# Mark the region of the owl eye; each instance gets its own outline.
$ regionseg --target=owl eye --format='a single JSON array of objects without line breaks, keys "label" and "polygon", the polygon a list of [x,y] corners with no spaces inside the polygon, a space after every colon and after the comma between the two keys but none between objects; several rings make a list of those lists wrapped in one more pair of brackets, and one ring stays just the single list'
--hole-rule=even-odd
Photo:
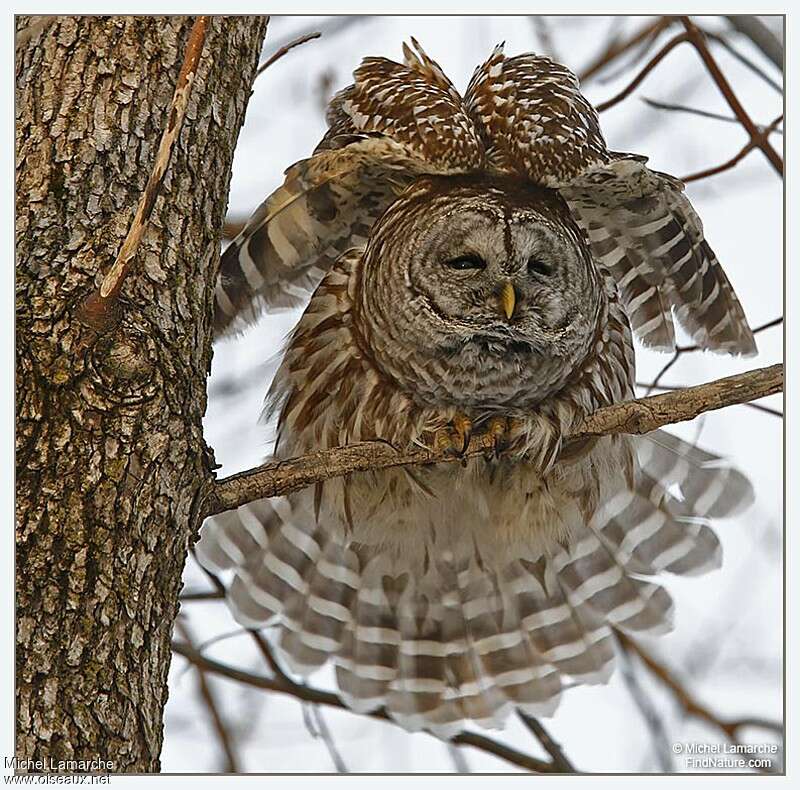
[{"label": "owl eye", "polygon": [[482,270],[486,268],[486,262],[480,256],[469,254],[464,255],[445,261],[445,265],[451,269],[460,270]]},{"label": "owl eye", "polygon": [[545,276],[552,274],[552,267],[541,260],[533,257],[528,260],[528,270],[530,273],[534,273]]}]

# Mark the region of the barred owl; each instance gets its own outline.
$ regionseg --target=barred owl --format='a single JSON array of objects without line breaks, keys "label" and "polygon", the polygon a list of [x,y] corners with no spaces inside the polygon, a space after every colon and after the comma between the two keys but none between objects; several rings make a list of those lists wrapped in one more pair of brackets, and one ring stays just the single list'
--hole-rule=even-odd
[{"label": "barred owl", "polygon": [[580,92],[577,78],[567,67],[532,53],[506,59],[500,45],[475,72],[463,98],[437,64],[412,39],[416,52],[404,45],[404,64],[377,57],[366,58],[354,74],[354,83],[332,98],[328,112],[328,130],[312,156],[288,168],[284,184],[263,203],[224,254],[216,294],[215,332],[222,334],[255,319],[261,309],[296,305],[313,290],[341,253],[365,242],[372,225],[403,189],[421,175],[491,174],[517,176],[533,184],[558,191],[587,238],[593,255],[613,276],[633,329],[644,344],[664,351],[675,347],[674,316],[700,347],[720,352],[748,355],[755,353],[755,341],[733,289],[704,236],[702,225],[677,178],[648,169],[645,156],[608,151],[595,110]]},{"label": "barred owl", "polygon": [[460,454],[478,432],[492,435],[496,451],[489,457],[454,463],[351,474],[281,498],[257,501],[205,522],[197,555],[209,569],[234,571],[228,598],[238,621],[250,629],[274,624],[276,648],[292,670],[305,675],[332,659],[342,699],[357,712],[383,708],[402,726],[452,737],[469,720],[496,727],[514,707],[539,716],[552,714],[566,682],[602,683],[612,670],[613,628],[656,634],[670,627],[672,599],[652,578],[661,572],[696,575],[720,563],[720,546],[707,520],[732,515],[750,502],[748,481],[710,455],[659,430],[646,437],[616,436],[571,443],[565,438],[587,413],[632,396],[634,362],[629,309],[611,268],[597,258],[563,196],[520,175],[478,173],[417,176],[373,224],[364,245],[341,254],[324,277],[292,335],[269,396],[268,409],[277,414],[276,460],[358,441],[381,440],[402,448],[418,442]]}]

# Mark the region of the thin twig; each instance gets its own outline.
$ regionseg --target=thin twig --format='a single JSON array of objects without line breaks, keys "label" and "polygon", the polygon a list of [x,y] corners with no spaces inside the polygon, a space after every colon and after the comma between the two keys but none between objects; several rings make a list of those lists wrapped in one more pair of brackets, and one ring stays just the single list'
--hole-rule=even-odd
[{"label": "thin twig", "polygon": [[729,83],[717,64],[707,45],[703,34],[688,17],[680,17],[686,31],[670,39],[639,72],[623,90],[607,101],[597,105],[597,111],[602,112],[614,106],[629,96],[664,57],[681,43],[688,41],[699,55],[709,73],[736,117],[750,137],[750,144],[729,163],[702,174],[695,174],[694,179],[719,172],[733,166],[754,147],[758,147],[779,174],[783,176],[783,161],[769,141],[769,131],[760,129],[752,120],[739,101]]},{"label": "thin twig", "polygon": [[746,717],[735,719],[723,719],[697,700],[683,685],[664,664],[647,651],[639,642],[620,630],[615,630],[619,643],[626,652],[637,656],[644,666],[671,692],[685,714],[701,719],[720,730],[734,743],[738,743],[741,730],[747,727],[754,727],[770,731],[783,736],[783,723],[756,717]]},{"label": "thin twig", "polygon": [[548,57],[556,61],[560,61],[554,42],[550,26],[546,17],[539,15],[532,15],[529,18],[539,41],[541,52]]},{"label": "thin twig", "polygon": [[633,48],[650,37],[655,37],[668,27],[672,20],[668,17],[661,17],[645,25],[630,37],[622,41],[616,39],[612,40],[602,53],[596,57],[594,61],[580,73],[579,78],[582,83],[586,82],[621,55]]},{"label": "thin twig", "polygon": [[[713,119],[735,124],[739,123],[737,118],[719,113],[709,111],[684,105],[660,101],[645,97],[641,97],[641,101],[653,108],[668,111],[672,111],[696,115],[701,117]],[[783,131],[779,129],[773,129],[772,132],[777,134],[782,135]]]},{"label": "thin twig", "polygon": [[630,57],[624,62],[618,65],[616,69],[612,69],[599,78],[599,82],[604,85],[612,82],[628,73],[646,58],[656,44],[662,31],[658,30],[642,41]]},{"label": "thin twig", "polygon": [[460,774],[467,774],[471,773],[468,761],[460,747],[455,745],[450,742],[446,743],[447,750],[456,772]]},{"label": "thin twig", "polygon": [[783,95],[783,89],[782,85],[775,81],[751,60],[734,48],[726,38],[711,31],[704,30],[704,35],[710,40],[718,44],[722,47],[733,57],[766,83],[779,94]]},{"label": "thin twig", "polygon": [[761,151],[779,174],[783,176],[783,161],[769,141],[768,136],[761,131],[752,120],[736,96],[731,86],[716,62],[707,45],[703,35],[687,15],[681,18],[691,43],[702,59],[706,68],[733,112],[740,121],[754,143]]},{"label": "thin twig", "polygon": [[[203,506],[204,517],[229,510],[257,499],[282,495],[328,479],[353,473],[401,466],[448,462],[462,462],[466,458],[486,455],[494,451],[493,437],[486,435],[474,436],[463,457],[455,457],[443,450],[432,450],[417,446],[399,449],[381,441],[363,442],[313,453],[297,458],[268,463],[209,485]],[[588,416],[578,428],[564,439],[576,440],[603,435],[621,433],[643,434],[669,424],[693,419],[704,412],[764,397],[783,390],[783,366],[779,364],[681,390],[616,404],[603,408]]]},{"label": "thin twig", "polygon": [[[336,694],[304,685],[296,684],[286,685],[285,680],[255,674],[238,669],[206,657],[184,642],[172,642],[172,650],[197,666],[201,666],[204,670],[239,682],[252,687],[289,695],[305,701],[345,710],[349,710],[345,704]],[[509,746],[477,733],[466,731],[454,737],[451,742],[458,745],[470,746],[491,754],[516,766],[537,773],[559,773],[552,763],[532,757]],[[378,710],[363,715],[380,720],[395,724],[384,710]]]},{"label": "thin twig", "polygon": [[261,75],[266,69],[293,49],[309,41],[319,38],[323,34],[317,31],[302,35],[280,48],[262,64],[257,69],[254,79]]},{"label": "thin twig", "polygon": [[534,735],[551,758],[554,765],[561,771],[565,773],[576,773],[576,769],[564,753],[559,743],[553,739],[549,733],[537,719],[527,714],[522,711],[518,711],[519,717],[525,725]]},{"label": "thin twig", "polygon": [[[194,665],[197,671],[198,683],[198,688],[211,717],[212,723],[225,755],[225,773],[239,773],[239,762],[236,755],[231,738],[220,712],[212,690],[207,682],[206,671],[203,667],[195,663]],[[189,647],[194,650],[191,633],[185,620],[178,618],[176,622],[176,628]]]},{"label": "thin twig", "polygon": [[181,603],[198,601],[224,600],[225,596],[224,592],[216,591],[189,591],[179,594],[179,600]]},{"label": "thin twig", "polygon": [[343,774],[350,773],[336,745],[329,727],[318,705],[310,705],[311,714],[315,719],[317,731],[317,737],[321,738],[328,751],[337,773]]},{"label": "thin twig", "polygon": [[204,45],[209,17],[202,15],[197,17],[190,31],[182,65],[179,73],[166,123],[152,169],[127,235],[112,266],[105,276],[99,290],[92,293],[83,304],[80,315],[85,322],[97,329],[105,327],[111,318],[113,304],[120,292],[142,239],[161,189],[175,143],[180,133],[193,83]]},{"label": "thin twig", "polygon": [[313,24],[291,34],[282,37],[278,36],[273,37],[272,44],[277,50],[306,35],[317,32],[321,33],[325,43],[329,43],[336,35],[354,26],[372,20],[374,16],[362,14],[353,14],[351,15],[342,15],[331,17],[327,22],[321,23],[315,20]]},{"label": "thin twig", "polygon": [[[734,157],[719,165],[680,178],[684,183],[688,183],[710,177],[733,168],[752,151],[759,146],[758,140],[751,139]],[[776,131],[777,126],[783,121],[783,114],[781,114],[766,127],[759,131],[759,139],[767,139],[769,135]]]},{"label": "thin twig", "polygon": [[725,17],[735,30],[750,39],[757,48],[779,69],[783,72],[784,48],[781,42],[756,15],[729,15]]},{"label": "thin twig", "polygon": [[652,699],[646,694],[636,674],[631,657],[626,651],[621,650],[620,673],[634,703],[639,710],[651,736],[653,748],[660,771],[668,774],[674,770],[667,731],[663,718],[653,703]]},{"label": "thin twig", "polygon": [[653,389],[657,388],[662,378],[677,361],[680,357],[681,353],[680,349],[677,348],[670,360],[666,362],[657,374],[652,383],[645,393],[649,396]]},{"label": "thin twig", "polygon": [[685,32],[676,35],[665,44],[645,65],[622,91],[606,101],[596,105],[596,110],[601,113],[609,109],[622,101],[630,95],[647,76],[666,56],[670,52],[679,45],[690,40],[689,35]]}]

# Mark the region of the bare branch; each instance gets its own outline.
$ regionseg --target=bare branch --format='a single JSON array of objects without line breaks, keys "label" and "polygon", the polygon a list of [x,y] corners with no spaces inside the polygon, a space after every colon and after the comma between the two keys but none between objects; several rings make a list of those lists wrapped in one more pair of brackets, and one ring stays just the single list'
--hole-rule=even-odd
[{"label": "bare branch", "polygon": [[639,710],[650,735],[654,753],[660,770],[665,773],[674,772],[674,768],[670,746],[670,741],[663,718],[650,697],[643,688],[636,673],[632,658],[625,650],[620,650],[620,673],[634,703]]},{"label": "bare branch", "polygon": [[[740,122],[735,117],[675,103],[670,103],[652,99],[645,97],[641,97],[642,102],[655,109],[691,114],[706,118],[724,121],[730,123],[738,124]],[[772,130],[776,134],[782,135],[783,131],[777,128]]]},{"label": "bare branch", "polygon": [[107,326],[113,315],[113,304],[120,292],[147,226],[162,185],[171,157],[174,145],[180,133],[197,67],[203,50],[209,17],[202,15],[196,18],[189,35],[182,65],[177,80],[167,120],[151,172],[127,235],[111,268],[105,276],[99,290],[92,293],[82,305],[80,316],[85,323],[99,330]]},{"label": "bare branch", "polygon": [[655,677],[670,691],[684,712],[688,715],[701,719],[721,731],[734,743],[739,743],[742,728],[751,727],[767,730],[783,737],[783,723],[756,717],[747,717],[735,719],[723,719],[697,700],[684,686],[665,665],[651,654],[637,641],[622,631],[615,629],[615,633],[623,650],[630,654],[635,655],[650,672]]},{"label": "bare branch", "polygon": [[537,719],[527,714],[522,711],[518,711],[518,715],[527,728],[531,731],[543,747],[551,757],[554,765],[561,771],[565,773],[576,773],[576,770],[564,753],[559,743],[555,741],[549,733]]},{"label": "bare branch", "polygon": [[[416,446],[400,449],[380,440],[353,444],[282,461],[268,463],[225,479],[210,486],[203,507],[203,516],[208,516],[238,507],[256,499],[283,495],[318,482],[352,473],[400,466],[463,461],[442,450],[436,451]],[[682,390],[616,404],[602,408],[587,417],[569,439],[578,440],[588,437],[620,433],[643,434],[672,423],[693,419],[701,413],[767,396],[783,390],[783,365],[778,364]],[[474,436],[464,457],[480,456],[495,451],[492,436]]]},{"label": "bare branch", "polygon": [[317,737],[321,738],[327,749],[336,770],[339,774],[350,773],[336,745],[329,727],[318,705],[311,705],[311,714],[315,720],[317,731]]},{"label": "bare branch", "polygon": [[580,73],[579,78],[582,83],[587,81],[621,55],[649,38],[654,38],[669,26],[672,20],[668,17],[660,17],[645,25],[629,38],[622,41],[616,38],[612,40],[603,52],[588,66]]},{"label": "bare branch", "polygon": [[659,50],[637,74],[625,88],[609,100],[596,105],[596,110],[601,113],[609,109],[622,101],[630,95],[655,67],[659,63],[675,48],[682,43],[689,41],[689,36],[685,32],[677,35],[664,44],[664,46]]},{"label": "bare branch", "polygon": [[[677,46],[688,41],[700,56],[707,70],[733,112],[750,137],[749,147],[745,147],[732,164],[728,163],[721,169],[732,167],[755,146],[760,149],[779,175],[783,176],[783,161],[769,141],[767,131],[760,129],[752,120],[739,101],[710,51],[702,33],[688,17],[681,17],[686,31],[674,37],[664,45],[621,92],[607,101],[597,105],[597,111],[602,112],[614,106],[630,95],[653,69]],[[712,172],[721,172],[718,168]]]},{"label": "bare branch", "polygon": [[256,72],[254,79],[261,75],[268,67],[287,54],[292,49],[309,41],[320,38],[322,32],[317,31],[305,34],[298,37],[280,48],[262,64],[261,64]]},{"label": "bare branch", "polygon": [[784,48],[780,41],[756,15],[729,15],[725,17],[734,29],[751,40],[754,44],[773,64],[783,72]]},{"label": "bare branch", "polygon": [[[206,678],[206,670],[198,664],[194,664],[197,671],[199,692],[208,710],[216,733],[225,756],[225,773],[239,773],[239,764],[230,735],[219,711],[214,695]],[[188,625],[184,619],[178,618],[176,622],[176,629],[180,632],[182,637],[190,648],[194,650],[192,637]]]},{"label": "bare branch", "polygon": [[739,101],[730,85],[707,46],[706,41],[702,33],[692,22],[689,17],[682,17],[682,21],[692,44],[705,64],[706,68],[730,107],[749,135],[754,144],[761,149],[765,156],[779,174],[783,176],[783,161],[769,141],[767,136],[762,133],[752,120]]},{"label": "bare branch", "polygon": [[536,36],[538,39],[542,54],[554,60],[559,61],[561,60],[556,49],[550,25],[546,16],[533,15],[529,17]]},{"label": "bare branch", "polygon": [[182,603],[196,601],[224,600],[226,593],[215,590],[213,591],[188,591],[179,595],[179,601]]},{"label": "bare branch", "polygon": [[[240,670],[204,656],[184,642],[173,642],[172,646],[173,652],[184,657],[193,664],[207,671],[253,687],[284,694],[309,702],[345,710],[349,710],[337,694],[294,683],[287,685],[281,678],[272,678]],[[474,732],[465,731],[454,737],[450,742],[457,745],[471,746],[495,756],[525,770],[540,773],[559,773],[558,769],[551,763],[533,757],[492,739]],[[395,724],[385,711],[379,710],[362,715]]]},{"label": "bare branch", "polygon": [[783,95],[783,86],[773,79],[762,69],[751,60],[736,49],[726,38],[711,31],[704,30],[704,35],[710,40],[718,44],[722,47],[732,56],[766,83],[779,94]]},{"label": "bare branch", "polygon": [[[736,155],[729,160],[721,164],[687,176],[683,176],[681,180],[686,183],[710,177],[733,168],[753,150],[759,146],[757,139],[751,139]],[[759,130],[758,136],[758,140],[767,139],[769,135],[776,131],[777,127],[783,120],[783,114],[781,114],[762,130]]]}]

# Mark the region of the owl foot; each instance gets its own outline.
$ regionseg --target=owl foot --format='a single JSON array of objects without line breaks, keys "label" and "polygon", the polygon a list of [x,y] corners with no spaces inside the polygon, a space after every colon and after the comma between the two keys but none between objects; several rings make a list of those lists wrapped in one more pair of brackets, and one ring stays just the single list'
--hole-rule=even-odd
[{"label": "owl foot", "polygon": [[494,458],[498,458],[510,451],[519,440],[519,428],[518,421],[514,419],[500,416],[495,416],[490,419],[485,430],[485,434],[491,437]]},{"label": "owl foot", "polygon": [[434,446],[437,451],[457,457],[463,457],[468,449],[472,434],[472,421],[465,416],[457,414],[446,427],[437,430],[434,435]]}]

